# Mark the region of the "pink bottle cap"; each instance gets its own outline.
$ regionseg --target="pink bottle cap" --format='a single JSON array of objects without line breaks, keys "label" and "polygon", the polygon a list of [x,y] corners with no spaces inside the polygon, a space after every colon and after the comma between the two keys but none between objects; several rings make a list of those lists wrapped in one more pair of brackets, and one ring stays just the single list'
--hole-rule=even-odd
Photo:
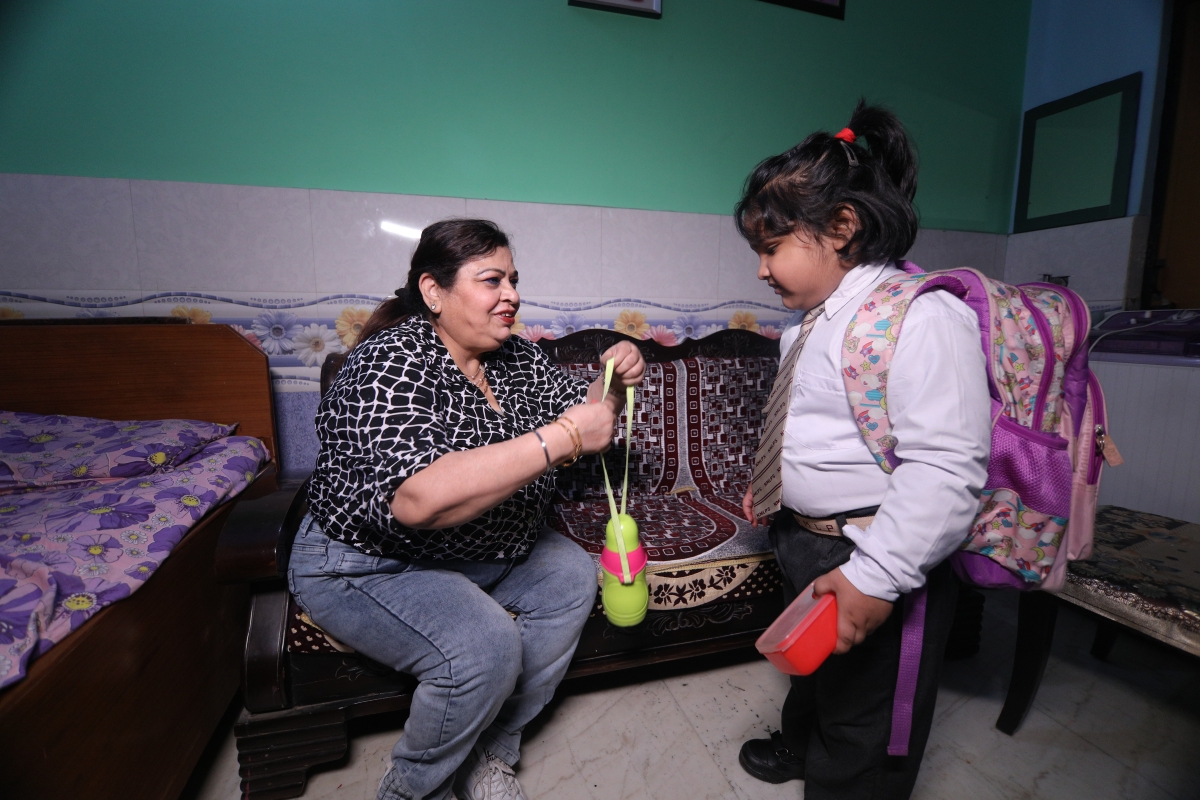
[{"label": "pink bottle cap", "polygon": [[[601,552],[600,561],[602,568],[618,578],[622,578],[621,560],[618,552],[606,548]],[[635,549],[627,551],[628,562],[631,576],[636,574],[646,567],[648,557],[644,547],[640,544]]]}]

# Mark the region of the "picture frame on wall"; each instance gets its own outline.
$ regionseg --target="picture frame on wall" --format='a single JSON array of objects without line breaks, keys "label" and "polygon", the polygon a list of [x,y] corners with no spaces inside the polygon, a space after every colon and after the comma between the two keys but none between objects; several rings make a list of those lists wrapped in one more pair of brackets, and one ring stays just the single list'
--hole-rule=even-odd
[{"label": "picture frame on wall", "polygon": [[840,20],[844,20],[846,0],[761,0],[764,2],[834,18]]},{"label": "picture frame on wall", "polygon": [[568,0],[568,6],[608,11],[654,19],[660,19],[662,15],[662,0]]},{"label": "picture frame on wall", "polygon": [[1140,71],[1027,110],[1024,117],[1013,228],[1017,233],[1122,217],[1127,213],[1142,77]]}]

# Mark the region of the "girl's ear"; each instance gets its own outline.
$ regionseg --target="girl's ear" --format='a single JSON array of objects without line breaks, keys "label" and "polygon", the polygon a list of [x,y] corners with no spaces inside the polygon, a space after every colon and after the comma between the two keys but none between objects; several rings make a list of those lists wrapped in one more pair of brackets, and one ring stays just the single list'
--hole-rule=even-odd
[{"label": "girl's ear", "polygon": [[[848,204],[840,207],[834,216],[833,220],[826,237],[837,251],[841,254],[860,229],[860,223],[855,209]],[[846,253],[844,258],[851,258],[852,254]]]}]

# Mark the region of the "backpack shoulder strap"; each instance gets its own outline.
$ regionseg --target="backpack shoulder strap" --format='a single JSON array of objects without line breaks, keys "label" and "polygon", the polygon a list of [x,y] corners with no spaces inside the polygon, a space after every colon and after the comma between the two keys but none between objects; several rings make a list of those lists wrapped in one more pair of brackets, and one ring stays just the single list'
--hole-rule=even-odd
[{"label": "backpack shoulder strap", "polygon": [[[902,461],[894,453],[897,443],[887,411],[886,385],[891,361],[906,314],[913,300],[928,291],[945,290],[964,300],[979,319],[982,348],[988,353],[994,307],[989,290],[991,282],[978,271],[966,268],[930,273],[912,272],[920,267],[904,262],[907,274],[893,276],[877,285],[848,324],[843,343],[842,372],[852,412],[867,446],[881,468],[889,475]],[[989,390],[994,399],[999,397],[998,388],[989,369]]]},{"label": "backpack shoulder strap", "polygon": [[868,448],[882,469],[889,475],[900,462],[894,453],[896,442],[887,412],[886,387],[890,365],[907,310],[917,291],[931,276],[927,274],[893,275],[876,286],[849,322],[843,341],[842,354],[842,373],[853,415]]}]

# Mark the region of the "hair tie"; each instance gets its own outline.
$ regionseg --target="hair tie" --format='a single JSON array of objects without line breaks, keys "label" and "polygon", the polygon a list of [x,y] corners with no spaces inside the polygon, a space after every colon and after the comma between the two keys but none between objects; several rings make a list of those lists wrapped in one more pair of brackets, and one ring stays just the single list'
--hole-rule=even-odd
[{"label": "hair tie", "polygon": [[833,136],[833,138],[839,139],[853,145],[856,141],[856,135],[850,128],[846,127]]},{"label": "hair tie", "polygon": [[402,287],[395,290],[394,293],[395,296],[401,298],[405,297],[407,293],[407,287]]}]

